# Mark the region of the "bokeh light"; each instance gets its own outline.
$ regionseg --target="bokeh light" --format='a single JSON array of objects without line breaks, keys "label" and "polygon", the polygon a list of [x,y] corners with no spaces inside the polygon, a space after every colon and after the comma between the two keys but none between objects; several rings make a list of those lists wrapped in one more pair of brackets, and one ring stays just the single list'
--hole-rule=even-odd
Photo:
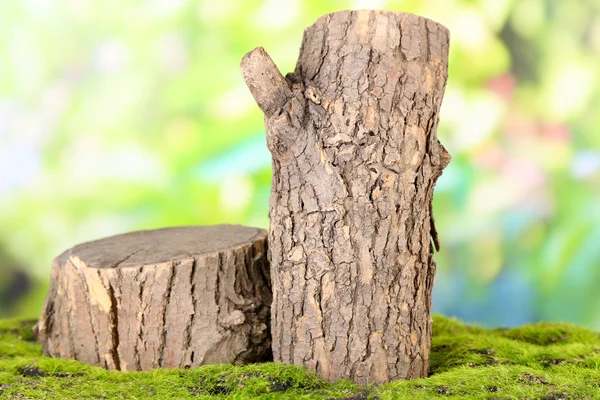
[{"label": "bokeh light", "polygon": [[442,244],[434,292],[434,311],[490,326],[510,326],[538,320],[570,321],[600,329],[600,148],[600,2],[594,0],[431,0],[324,1],[226,0],[169,0],[131,1],[30,0],[0,2],[0,316],[37,316],[47,287],[52,258],[77,243],[127,231],[178,225],[234,223],[268,227],[270,156],[266,148],[262,115],[245,87],[238,68],[242,56],[256,46],[264,46],[284,73],[293,70],[304,29],[324,13],[350,8],[381,8],[417,13],[439,21],[451,29],[450,72],[438,135],[454,158],[435,188],[434,212]]}]

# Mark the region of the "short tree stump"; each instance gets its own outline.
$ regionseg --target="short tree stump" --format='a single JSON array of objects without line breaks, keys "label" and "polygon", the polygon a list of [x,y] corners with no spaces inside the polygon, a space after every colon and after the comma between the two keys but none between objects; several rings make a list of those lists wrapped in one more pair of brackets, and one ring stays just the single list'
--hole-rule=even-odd
[{"label": "short tree stump", "polygon": [[271,288],[267,257],[266,230],[230,225],[205,227],[183,227],[128,233],[78,245],[58,256],[54,261],[49,292],[45,302],[42,315],[36,329],[46,355],[80,361],[117,370],[144,370],[161,367],[184,368],[217,363],[244,363],[269,359],[271,345],[269,331]]}]

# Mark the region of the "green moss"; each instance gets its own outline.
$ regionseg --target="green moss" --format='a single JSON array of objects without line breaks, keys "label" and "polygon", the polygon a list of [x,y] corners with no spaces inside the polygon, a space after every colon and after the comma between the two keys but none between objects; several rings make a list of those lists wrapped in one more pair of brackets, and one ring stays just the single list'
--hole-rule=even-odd
[{"label": "green moss", "polygon": [[12,320],[0,321],[0,398],[14,399],[33,398],[56,399],[74,398],[97,399],[111,398],[140,399],[152,398],[161,399],[213,398],[250,399],[319,399],[342,398],[364,399],[368,398],[391,399],[471,398],[490,399],[559,399],[600,398],[600,338],[596,332],[571,325],[542,323],[511,329],[498,329],[488,330],[442,317],[434,317],[430,378],[408,381],[399,381],[379,386],[358,386],[346,381],[327,383],[302,368],[272,363],[257,364],[245,366],[217,365],[187,370],[161,370],[131,373],[111,372],[74,361],[59,360],[43,357],[31,330],[34,321]]}]

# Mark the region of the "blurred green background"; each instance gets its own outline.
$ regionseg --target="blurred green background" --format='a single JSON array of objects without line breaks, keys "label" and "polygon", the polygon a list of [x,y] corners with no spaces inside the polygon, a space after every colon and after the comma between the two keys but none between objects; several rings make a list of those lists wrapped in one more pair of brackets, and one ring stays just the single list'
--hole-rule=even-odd
[{"label": "blurred green background", "polygon": [[439,138],[454,157],[436,187],[434,209],[442,243],[434,294],[434,311],[491,326],[509,326],[537,320],[571,320],[600,330],[600,0],[389,0],[367,1],[231,0],[209,1],[173,0],[124,1],[25,0],[0,2],[0,316],[37,316],[47,287],[52,258],[77,243],[127,231],[176,225],[234,223],[266,227],[270,178],[270,155],[266,149],[262,116],[245,87],[238,66],[244,53],[259,45],[264,46],[284,73],[293,70],[304,29],[325,13],[348,8],[382,8],[417,13],[439,21],[451,29],[450,74],[442,110]]}]

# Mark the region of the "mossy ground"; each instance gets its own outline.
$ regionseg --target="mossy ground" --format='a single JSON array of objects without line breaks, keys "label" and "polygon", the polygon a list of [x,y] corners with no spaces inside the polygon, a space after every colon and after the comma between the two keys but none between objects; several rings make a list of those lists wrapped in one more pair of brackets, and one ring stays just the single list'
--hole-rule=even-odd
[{"label": "mossy ground", "polygon": [[467,325],[442,317],[434,317],[430,378],[410,381],[401,381],[379,386],[360,386],[347,382],[326,383],[302,368],[269,363],[244,366],[216,365],[187,370],[159,370],[141,373],[110,372],[73,361],[58,360],[44,357],[31,331],[34,321],[18,320],[0,321],[0,398],[15,399],[37,398],[52,399],[99,399],[110,398],[143,399],[229,398],[236,399],[323,399],[340,398],[363,399],[372,398],[391,399],[473,398],[486,399],[559,399],[600,398],[600,336],[595,332],[571,325],[543,323],[511,329],[486,329]]}]

